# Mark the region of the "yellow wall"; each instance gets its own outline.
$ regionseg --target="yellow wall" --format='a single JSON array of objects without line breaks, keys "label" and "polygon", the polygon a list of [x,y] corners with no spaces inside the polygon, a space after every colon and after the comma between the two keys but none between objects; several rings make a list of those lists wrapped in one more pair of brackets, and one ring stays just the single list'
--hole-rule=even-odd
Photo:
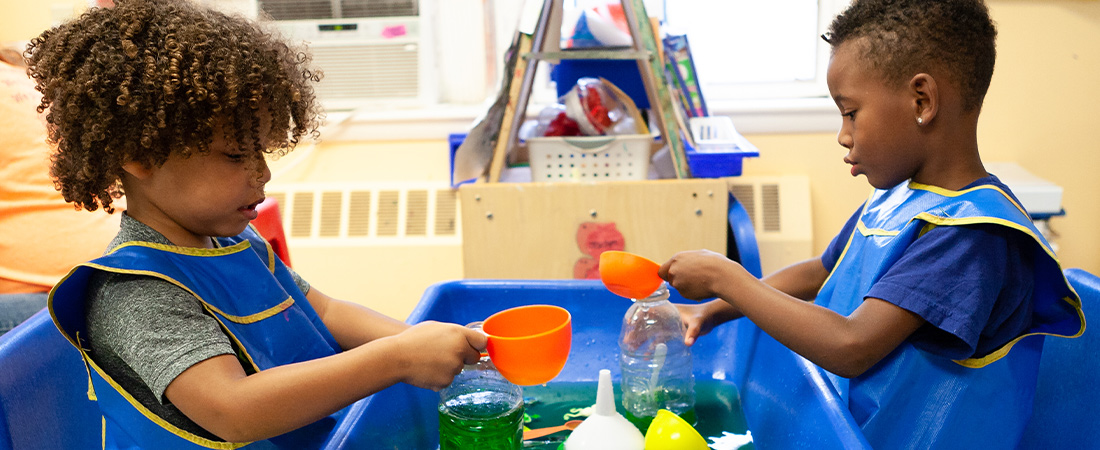
[{"label": "yellow wall", "polygon": [[[1094,121],[1100,121],[1100,8],[1100,1],[992,0],[988,2],[1000,30],[998,63],[979,127],[979,144],[985,161],[1014,161],[1035,174],[1065,187],[1063,203],[1068,215],[1051,221],[1063,264],[1100,274],[1100,203],[1092,198],[1100,191],[1100,146]],[[759,147],[764,157],[746,160],[744,172],[748,175],[807,174],[811,180],[815,250],[820,251],[869,191],[863,177],[851,179],[841,159],[845,152],[837,145],[833,133],[751,135],[747,137]],[[404,143],[363,143],[361,150],[349,144],[321,146],[310,159],[291,172],[309,172],[330,181],[345,179],[394,179],[396,172],[385,168],[417,167],[418,173],[403,174],[414,180],[446,180],[447,143],[440,141]],[[0,0],[0,41],[28,39],[50,23],[54,6],[80,8],[81,1],[36,2]],[[410,165],[409,154],[419,154],[421,158]],[[429,162],[421,157],[426,154],[438,159]],[[397,146],[413,151],[395,151]]]},{"label": "yellow wall", "polygon": [[[1064,267],[1080,267],[1093,273],[1100,273],[1100,202],[1095,199],[1100,190],[1100,134],[1096,123],[1100,118],[1100,1],[1025,1],[993,0],[988,2],[999,29],[997,66],[979,124],[979,148],[985,162],[1014,161],[1036,175],[1061,185],[1065,190],[1063,201],[1067,216],[1051,219],[1051,227],[1058,235],[1059,255]],[[821,251],[870,190],[863,177],[852,179],[842,159],[846,151],[837,144],[834,133],[795,135],[756,135],[746,136],[761,150],[762,158],[746,160],[744,174],[807,174],[811,179],[815,250]]]},{"label": "yellow wall", "polygon": [[38,0],[34,1],[18,0],[0,0],[0,43],[28,40],[36,36],[45,29],[50,27],[55,20],[60,20],[65,14],[83,10],[86,2],[75,0]]}]

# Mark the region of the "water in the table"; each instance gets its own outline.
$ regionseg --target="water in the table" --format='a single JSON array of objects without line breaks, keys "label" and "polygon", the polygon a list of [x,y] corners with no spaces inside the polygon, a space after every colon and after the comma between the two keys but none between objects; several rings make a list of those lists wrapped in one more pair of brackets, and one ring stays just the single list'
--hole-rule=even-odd
[{"label": "water in the table", "polygon": [[[742,446],[737,445],[745,440],[739,437],[747,434],[747,426],[736,387],[732,382],[717,380],[697,380],[695,385],[696,397],[695,413],[697,420],[695,428],[709,443],[720,442],[711,446],[717,450],[755,449],[751,442]],[[560,425],[569,420],[586,418],[577,415],[582,409],[591,406],[595,400],[597,382],[562,382],[539,386],[524,387],[527,414],[533,419],[525,425],[533,429]],[[524,449],[547,450],[557,450],[569,435],[566,431],[525,442]],[[622,413],[620,388],[616,383],[615,389],[617,410]],[[731,445],[722,446],[721,442],[738,442]]]}]

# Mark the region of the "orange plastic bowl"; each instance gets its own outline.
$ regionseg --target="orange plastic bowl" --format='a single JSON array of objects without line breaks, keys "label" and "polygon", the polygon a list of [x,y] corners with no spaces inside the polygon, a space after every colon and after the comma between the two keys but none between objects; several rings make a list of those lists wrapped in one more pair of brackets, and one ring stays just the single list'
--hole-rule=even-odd
[{"label": "orange plastic bowl", "polygon": [[646,298],[660,287],[663,280],[659,277],[658,272],[660,265],[653,261],[641,256],[632,253],[621,251],[606,251],[600,254],[599,269],[601,281],[612,292],[623,297],[637,300]]},{"label": "orange plastic bowl", "polygon": [[508,309],[494,314],[483,322],[482,329],[488,336],[487,351],[494,365],[505,378],[518,385],[527,386],[547,383],[559,374],[567,361],[571,346],[571,314],[563,308],[550,305],[529,305]]}]

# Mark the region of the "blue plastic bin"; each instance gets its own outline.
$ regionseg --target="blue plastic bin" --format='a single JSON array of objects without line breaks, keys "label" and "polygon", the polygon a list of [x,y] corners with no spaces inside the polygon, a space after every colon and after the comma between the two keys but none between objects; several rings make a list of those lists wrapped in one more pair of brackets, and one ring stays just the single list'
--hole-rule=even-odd
[{"label": "blue plastic bin", "polygon": [[[757,449],[826,448],[870,448],[826,380],[813,376],[817,372],[805,370],[806,361],[760,333],[758,328],[746,321],[736,321],[719,327],[693,346],[695,379],[728,380],[739,386],[744,413]],[[551,304],[566,308],[573,316],[573,346],[569,360],[560,375],[553,382],[596,382],[600,368],[610,369],[616,382],[620,379],[617,340],[622,318],[631,302],[607,291],[598,280],[547,280],[517,281],[465,280],[438,284],[428,289],[408,321],[436,320],[463,324],[484,319],[496,311],[527,304]],[[400,384],[380,392],[352,410],[332,444],[344,448],[364,448],[435,449],[438,443],[437,393]],[[679,294],[673,293],[673,302],[686,302]]]}]

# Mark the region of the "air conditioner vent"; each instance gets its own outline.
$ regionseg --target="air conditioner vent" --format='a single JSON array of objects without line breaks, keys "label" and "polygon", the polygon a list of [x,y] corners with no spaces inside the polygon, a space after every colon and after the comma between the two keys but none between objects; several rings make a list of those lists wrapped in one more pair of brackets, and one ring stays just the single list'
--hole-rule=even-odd
[{"label": "air conditioner vent", "polygon": [[427,233],[428,221],[427,223],[428,213],[428,192],[424,190],[412,190],[407,191],[406,212],[406,236],[425,236]]},{"label": "air conditioner vent", "polygon": [[371,214],[371,191],[361,190],[350,191],[348,210],[348,224],[347,235],[350,237],[365,237],[369,235]]},{"label": "air conditioner vent", "polygon": [[329,0],[258,0],[259,9],[275,20],[321,19],[334,17],[333,13],[332,2]]},{"label": "air conditioner vent", "polygon": [[751,184],[734,184],[732,181],[729,187],[730,191],[733,195],[742,205],[755,226],[756,224],[756,205],[754,193],[754,186]]},{"label": "air conditioner vent", "polygon": [[419,15],[417,0],[344,0],[340,1],[342,17],[382,17],[415,16]]},{"label": "air conditioner vent", "polygon": [[329,191],[321,193],[321,205],[319,227],[319,236],[324,237],[332,237],[339,236],[340,232],[340,218],[343,206],[342,204],[343,192],[337,192]]},{"label": "air conditioner vent", "polygon": [[398,228],[398,220],[400,207],[399,200],[399,191],[393,190],[386,190],[379,193],[377,221],[377,236],[396,236]]},{"label": "air conditioner vent", "polygon": [[763,184],[761,187],[761,194],[763,209],[762,213],[763,231],[773,232],[777,232],[781,231],[780,209],[779,205],[780,199],[778,184]]},{"label": "air conditioner vent", "polygon": [[409,244],[454,245],[461,242],[459,224],[459,207],[456,192],[449,188],[446,183],[415,182],[411,183],[291,183],[268,187],[268,195],[279,202],[285,229],[288,233],[288,242],[296,245],[345,245]]},{"label": "air conditioner vent", "polygon": [[449,189],[436,191],[436,213],[434,223],[436,234],[442,236],[454,236],[457,231],[457,208],[458,198],[456,192]]},{"label": "air conditioner vent", "polygon": [[314,65],[318,66],[324,73],[322,80],[316,84],[317,96],[326,99],[375,99],[416,98],[420,83],[418,69],[419,47],[416,43],[398,41],[394,42],[365,44],[350,43],[346,45],[313,46]]},{"label": "air conditioner vent", "polygon": [[417,0],[257,0],[258,7],[275,20],[301,20],[316,19],[415,16],[419,14]]},{"label": "air conditioner vent", "polygon": [[806,176],[742,176],[729,179],[728,186],[729,190],[745,208],[753,223],[763,271],[765,275],[793,263],[812,257],[812,226],[809,195],[809,182]]},{"label": "air conditioner vent", "polygon": [[298,192],[293,195],[293,203],[296,207],[290,214],[291,220],[290,237],[306,237],[311,235],[314,197],[313,192]]}]

